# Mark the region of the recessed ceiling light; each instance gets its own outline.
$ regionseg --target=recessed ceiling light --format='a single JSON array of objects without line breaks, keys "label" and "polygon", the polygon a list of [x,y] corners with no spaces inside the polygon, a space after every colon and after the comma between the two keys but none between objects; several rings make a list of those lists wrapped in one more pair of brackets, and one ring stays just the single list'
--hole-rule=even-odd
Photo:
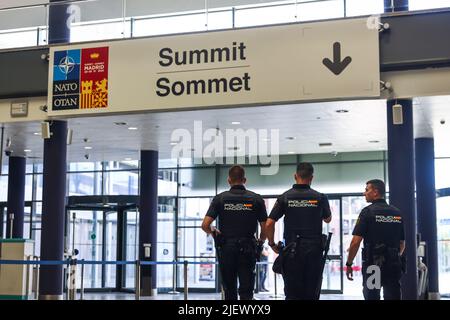
[{"label": "recessed ceiling light", "polygon": [[28,153],[32,151],[33,150],[27,149],[25,149],[24,152]]},{"label": "recessed ceiling light", "polygon": [[289,140],[295,140],[295,137],[287,137],[284,139]]},{"label": "recessed ceiling light", "polygon": [[344,109],[340,109],[335,111],[338,113],[347,113],[350,111],[345,109]]},{"label": "recessed ceiling light", "polygon": [[319,143],[319,147],[325,147],[332,146],[332,143]]},{"label": "recessed ceiling light", "polygon": [[295,154],[295,152],[293,151],[289,151],[288,154]]},{"label": "recessed ceiling light", "polygon": [[138,128],[136,127],[129,127],[128,130],[138,130]]},{"label": "recessed ceiling light", "polygon": [[376,140],[373,140],[369,141],[369,143],[378,143],[381,141]]},{"label": "recessed ceiling light", "polygon": [[128,124],[125,122],[114,122],[114,124],[120,126],[124,126]]},{"label": "recessed ceiling light", "polygon": [[271,140],[268,138],[263,138],[262,141],[267,142]]},{"label": "recessed ceiling light", "polygon": [[177,145],[179,143],[175,142],[170,142],[170,145]]},{"label": "recessed ceiling light", "polygon": [[128,161],[132,161],[132,158],[126,158],[123,160]]},{"label": "recessed ceiling light", "polygon": [[93,149],[92,148],[91,146],[85,146],[84,149],[89,150]]},{"label": "recessed ceiling light", "polygon": [[242,123],[238,121],[234,121],[230,123],[233,125],[238,125]]},{"label": "recessed ceiling light", "polygon": [[33,135],[39,136],[42,134],[39,132],[34,132]]}]

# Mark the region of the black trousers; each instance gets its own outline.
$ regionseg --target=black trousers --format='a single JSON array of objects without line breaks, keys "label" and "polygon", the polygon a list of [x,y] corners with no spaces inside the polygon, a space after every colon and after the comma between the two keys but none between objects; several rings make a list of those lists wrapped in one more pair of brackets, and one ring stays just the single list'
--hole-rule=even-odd
[{"label": "black trousers", "polygon": [[[365,300],[380,300],[380,292],[383,287],[383,296],[384,300],[401,300],[401,287],[400,283],[401,275],[401,268],[399,264],[386,263],[377,270],[379,270],[380,280],[378,283],[375,278],[377,273],[372,270],[366,271],[370,265],[369,263],[363,262],[362,270],[363,276],[363,293]],[[375,284],[380,284],[380,285],[377,289]]]},{"label": "black trousers", "polygon": [[314,241],[304,241],[302,240],[297,243],[295,250],[295,254],[287,254],[283,261],[283,272],[284,288],[286,300],[316,300],[320,297],[317,293],[320,289],[322,276],[321,272],[322,258],[323,251],[320,242]]},{"label": "black trousers", "polygon": [[[226,241],[217,252],[218,254],[219,267],[222,279],[222,284],[225,294],[225,300],[238,300],[238,293],[241,300],[252,300],[255,281],[255,267],[256,263],[255,246],[251,239],[246,241],[230,240]],[[239,290],[237,283],[239,279]]]}]

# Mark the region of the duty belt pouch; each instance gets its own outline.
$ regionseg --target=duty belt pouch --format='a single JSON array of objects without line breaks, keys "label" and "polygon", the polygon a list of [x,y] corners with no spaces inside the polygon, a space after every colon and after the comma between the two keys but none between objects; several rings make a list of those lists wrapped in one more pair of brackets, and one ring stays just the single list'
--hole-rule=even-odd
[{"label": "duty belt pouch", "polygon": [[373,264],[378,266],[380,267],[385,263],[386,259],[387,249],[385,245],[383,244],[376,244],[378,245],[374,245],[372,249],[372,254]]}]

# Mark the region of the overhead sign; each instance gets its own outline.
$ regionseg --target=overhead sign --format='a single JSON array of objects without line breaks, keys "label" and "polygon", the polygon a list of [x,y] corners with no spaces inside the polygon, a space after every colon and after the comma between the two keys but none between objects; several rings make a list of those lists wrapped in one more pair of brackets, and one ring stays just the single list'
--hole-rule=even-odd
[{"label": "overhead sign", "polygon": [[371,98],[380,96],[379,51],[378,29],[368,28],[367,19],[353,19],[224,31],[117,41],[106,43],[51,48],[50,60],[51,64],[49,82],[49,116],[154,110],[168,110],[188,108],[244,105],[253,104],[288,103],[337,99]]}]

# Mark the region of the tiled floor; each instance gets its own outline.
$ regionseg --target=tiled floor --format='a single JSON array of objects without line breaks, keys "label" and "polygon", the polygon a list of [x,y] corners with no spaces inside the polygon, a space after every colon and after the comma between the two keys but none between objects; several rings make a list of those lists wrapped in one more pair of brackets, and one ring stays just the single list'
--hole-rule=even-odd
[{"label": "tiled floor", "polygon": [[[130,293],[85,293],[84,298],[86,300],[135,300],[135,295]],[[214,293],[189,293],[188,296],[188,300],[221,300],[221,295]],[[168,294],[158,294],[157,296],[149,297],[141,297],[141,300],[183,300],[185,294],[181,293],[176,295]],[[347,296],[336,294],[325,294],[321,296],[321,300],[362,300],[362,296]],[[284,300],[284,296],[274,297],[274,293],[267,292],[269,293],[261,293],[255,294],[255,300]],[[79,299],[79,293],[76,298]]]}]

